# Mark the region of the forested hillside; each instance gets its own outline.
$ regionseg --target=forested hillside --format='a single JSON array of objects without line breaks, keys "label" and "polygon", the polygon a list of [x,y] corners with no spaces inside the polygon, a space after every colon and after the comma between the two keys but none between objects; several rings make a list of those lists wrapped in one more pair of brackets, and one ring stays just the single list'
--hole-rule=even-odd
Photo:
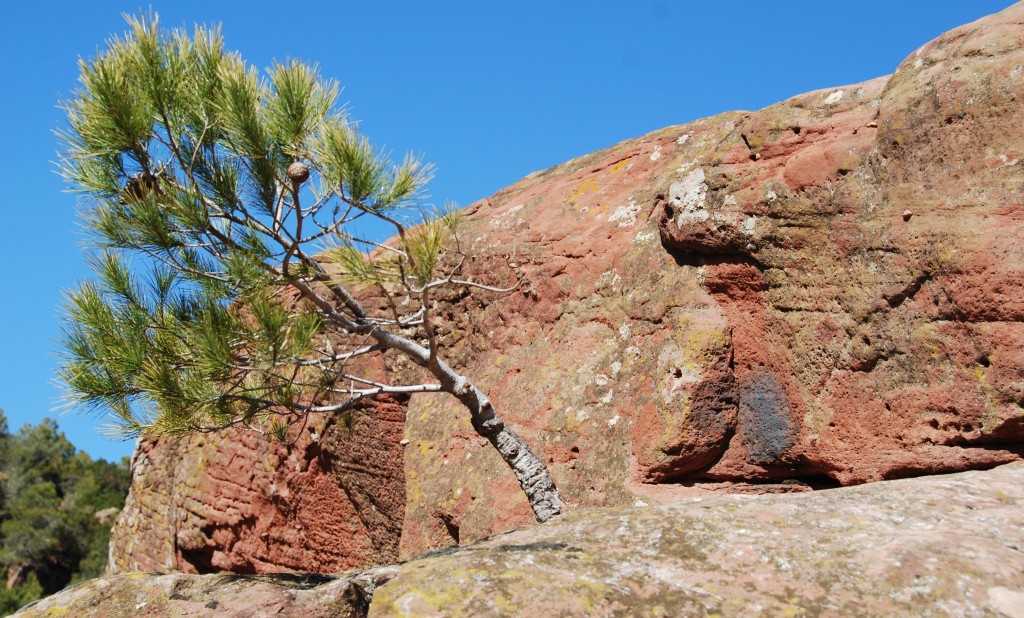
[{"label": "forested hillside", "polygon": [[0,587],[0,614],[7,615],[33,599],[58,591],[72,582],[102,575],[106,566],[108,542],[113,519],[124,503],[130,482],[129,459],[125,458],[116,463],[93,459],[70,443],[52,419],[43,419],[39,425],[25,425],[15,433],[9,433],[6,416],[0,411],[0,564],[4,568],[5,582]]}]

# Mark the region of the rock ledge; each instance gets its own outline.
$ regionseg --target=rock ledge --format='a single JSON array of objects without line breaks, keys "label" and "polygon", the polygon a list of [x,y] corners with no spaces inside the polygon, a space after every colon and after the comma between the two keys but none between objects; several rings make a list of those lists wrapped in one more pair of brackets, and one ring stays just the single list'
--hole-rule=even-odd
[{"label": "rock ledge", "polygon": [[20,617],[235,616],[712,616],[1024,616],[1024,461],[989,470],[884,482],[823,491],[761,496],[729,495],[690,499],[664,505],[581,510],[547,524],[528,526],[470,545],[422,556],[401,564],[337,576],[263,575],[121,575],[87,582],[31,605],[15,615]]}]

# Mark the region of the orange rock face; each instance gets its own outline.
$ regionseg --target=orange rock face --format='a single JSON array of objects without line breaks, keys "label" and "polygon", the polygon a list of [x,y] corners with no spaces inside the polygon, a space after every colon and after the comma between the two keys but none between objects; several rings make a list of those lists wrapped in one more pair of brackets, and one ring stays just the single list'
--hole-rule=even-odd
[{"label": "orange rock face", "polygon": [[[653,133],[531,176],[468,209],[462,239],[477,256],[466,273],[501,284],[525,275],[526,284],[510,295],[452,294],[442,335],[450,361],[487,391],[501,415],[545,457],[569,506],[614,506],[712,490],[789,491],[976,468],[1017,460],[1024,452],[1024,58],[1024,3],[944,35],[911,55],[891,77],[801,95],[758,112],[733,112]],[[339,570],[481,537],[531,521],[530,509],[512,476],[451,398],[426,395],[363,417],[369,429],[312,456],[305,442],[273,454],[255,442],[207,438],[187,447],[142,447],[131,502],[118,524],[114,553],[116,569],[135,568],[146,555],[179,569],[192,547],[202,547],[204,568]],[[377,457],[386,464],[360,476],[337,463],[366,435],[361,457]],[[293,534],[279,545],[259,546],[260,534],[274,535],[297,522],[331,532]],[[388,505],[386,523],[356,523],[370,495]],[[197,452],[207,453],[195,486],[166,483],[171,473],[186,478]],[[292,497],[277,503],[267,489],[271,481]],[[178,540],[178,549],[155,549],[161,534]],[[181,520],[160,512],[190,504]]]}]

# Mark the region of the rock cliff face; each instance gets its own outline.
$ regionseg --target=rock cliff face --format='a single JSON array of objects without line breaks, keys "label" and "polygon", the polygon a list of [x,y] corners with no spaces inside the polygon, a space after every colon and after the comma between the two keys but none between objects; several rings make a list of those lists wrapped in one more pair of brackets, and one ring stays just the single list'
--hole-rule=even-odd
[{"label": "rock cliff face", "polygon": [[[528,285],[500,299],[476,293],[451,298],[449,328],[443,335],[451,359],[488,392],[500,412],[545,458],[572,508],[626,505],[719,490],[792,491],[994,466],[1024,455],[1024,36],[1024,3],[997,14],[950,32],[913,53],[890,77],[801,95],[758,112],[734,112],[662,130],[536,174],[468,208],[463,236],[481,257],[468,267],[480,275],[495,270],[495,260],[525,276]],[[350,429],[325,419],[321,440],[273,450],[252,436],[206,436],[179,445],[142,444],[137,458],[132,496],[114,531],[113,570],[263,571],[287,568],[322,572],[387,561],[529,523],[531,510],[499,458],[474,431],[454,400],[418,395],[407,402],[386,402],[354,415]]]},{"label": "rock cliff face", "polygon": [[323,575],[120,575],[83,583],[20,611],[19,617],[69,616],[93,618],[188,616],[353,616],[631,616],[907,616],[982,616],[1012,618],[1024,617],[1024,463],[1018,462],[992,470],[895,481],[795,495],[747,496],[728,495],[689,499],[662,506],[581,509],[557,519],[395,565],[335,577]]}]

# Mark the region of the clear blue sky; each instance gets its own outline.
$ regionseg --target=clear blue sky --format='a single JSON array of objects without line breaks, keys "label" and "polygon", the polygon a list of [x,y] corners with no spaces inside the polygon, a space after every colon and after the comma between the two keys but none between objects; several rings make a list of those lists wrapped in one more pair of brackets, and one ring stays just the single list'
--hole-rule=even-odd
[{"label": "clear blue sky", "polygon": [[[260,68],[285,56],[318,62],[323,74],[340,80],[352,112],[370,138],[400,154],[412,149],[439,168],[429,191],[438,204],[450,199],[466,206],[533,172],[653,130],[734,109],[757,109],[809,90],[854,83],[892,72],[911,51],[947,30],[1010,6],[1010,0],[716,1],[435,1],[232,2],[191,0],[152,3],[165,25],[221,22],[228,46]],[[4,239],[0,246],[0,401],[13,429],[51,415],[60,391],[53,385],[61,292],[87,276],[75,214],[76,200],[53,170],[58,144],[52,132],[63,123],[56,102],[76,87],[78,57],[92,57],[108,35],[125,30],[121,12],[137,12],[143,1],[0,2],[0,208]],[[115,459],[131,453],[133,443],[106,440],[97,431],[100,420],[74,413],[57,419],[73,443],[96,457]]]}]

